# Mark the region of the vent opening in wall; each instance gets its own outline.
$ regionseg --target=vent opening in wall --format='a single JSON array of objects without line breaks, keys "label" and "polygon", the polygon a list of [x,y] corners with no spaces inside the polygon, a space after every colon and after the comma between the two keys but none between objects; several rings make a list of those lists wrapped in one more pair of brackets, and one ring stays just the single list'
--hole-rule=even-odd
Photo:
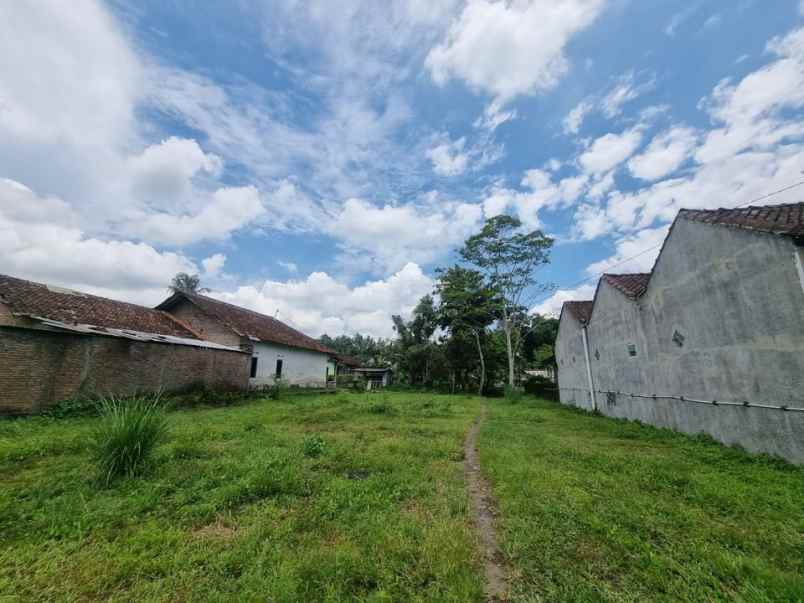
[{"label": "vent opening in wall", "polygon": [[629,357],[636,357],[637,355],[637,349],[635,344],[628,344],[627,349]]},{"label": "vent opening in wall", "polygon": [[600,361],[600,354],[598,350],[596,348],[594,355],[596,360]]},{"label": "vent opening in wall", "polygon": [[675,330],[672,337],[672,341],[679,347],[682,347],[684,343],[685,337],[677,330]]}]

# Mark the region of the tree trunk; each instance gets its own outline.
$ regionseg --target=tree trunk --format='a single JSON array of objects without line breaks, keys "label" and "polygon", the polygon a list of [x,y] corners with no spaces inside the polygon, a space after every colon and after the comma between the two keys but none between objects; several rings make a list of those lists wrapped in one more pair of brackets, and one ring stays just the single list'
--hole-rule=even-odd
[{"label": "tree trunk", "polygon": [[481,368],[480,382],[479,387],[479,395],[482,396],[484,388],[486,371],[485,366],[485,362],[480,339],[479,334],[477,330],[473,330],[475,337],[477,345]]},{"label": "tree trunk", "polygon": [[510,388],[515,387],[514,353],[512,345],[512,326],[509,318],[506,312],[503,320],[503,324],[506,340],[506,347],[509,369],[509,376],[508,383]]}]

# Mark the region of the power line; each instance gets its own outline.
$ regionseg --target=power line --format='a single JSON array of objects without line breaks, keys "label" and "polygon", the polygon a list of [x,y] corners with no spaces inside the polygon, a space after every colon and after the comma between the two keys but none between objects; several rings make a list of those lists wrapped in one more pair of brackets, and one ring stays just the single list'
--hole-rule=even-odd
[{"label": "power line", "polygon": [[[631,261],[641,256],[662,246],[664,241],[660,243],[642,250],[636,254],[606,267],[603,271],[591,275],[575,283],[566,286],[566,288],[571,289],[576,287],[590,280],[598,278],[608,271]],[[804,185],[804,180],[795,183],[740,204],[726,209],[738,209],[757,202],[798,187]],[[534,305],[546,300],[553,296],[553,292],[545,297],[534,302]]]}]

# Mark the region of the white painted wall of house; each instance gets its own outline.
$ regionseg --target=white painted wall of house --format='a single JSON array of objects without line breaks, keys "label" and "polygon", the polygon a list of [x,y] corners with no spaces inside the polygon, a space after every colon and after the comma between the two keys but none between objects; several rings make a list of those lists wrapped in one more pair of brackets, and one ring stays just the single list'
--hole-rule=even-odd
[{"label": "white painted wall of house", "polygon": [[269,385],[274,383],[277,360],[283,359],[281,380],[290,385],[297,385],[307,387],[325,387],[329,355],[315,351],[288,347],[275,344],[259,342],[254,344],[253,357],[257,358],[257,368],[256,377],[250,379],[250,385],[254,386]]}]

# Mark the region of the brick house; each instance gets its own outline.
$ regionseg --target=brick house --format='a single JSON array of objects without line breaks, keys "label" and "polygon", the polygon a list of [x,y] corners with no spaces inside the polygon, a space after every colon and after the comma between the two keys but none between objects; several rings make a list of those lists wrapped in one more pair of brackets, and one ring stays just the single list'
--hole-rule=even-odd
[{"label": "brick house", "polygon": [[325,387],[336,373],[336,353],[312,338],[291,327],[275,318],[202,295],[177,292],[159,305],[156,309],[168,313],[190,327],[203,338],[228,346],[236,346],[250,354],[250,386],[270,385],[278,378],[287,384],[305,387]]},{"label": "brick house", "polygon": [[186,324],[162,311],[7,276],[0,274],[0,414],[25,414],[40,411],[61,400],[86,395],[128,395],[138,392],[169,391],[196,385],[244,389],[248,383],[249,357],[239,347],[207,341]]},{"label": "brick house", "polygon": [[[744,402],[784,408],[804,407],[804,203],[712,210],[681,210],[673,223],[651,273],[602,275],[592,302],[566,302],[562,308],[556,347],[561,402],[688,433],[706,433],[725,444],[739,444],[747,449],[775,454],[804,464],[804,412],[745,406]],[[720,404],[694,403],[690,400],[714,401]]]}]

